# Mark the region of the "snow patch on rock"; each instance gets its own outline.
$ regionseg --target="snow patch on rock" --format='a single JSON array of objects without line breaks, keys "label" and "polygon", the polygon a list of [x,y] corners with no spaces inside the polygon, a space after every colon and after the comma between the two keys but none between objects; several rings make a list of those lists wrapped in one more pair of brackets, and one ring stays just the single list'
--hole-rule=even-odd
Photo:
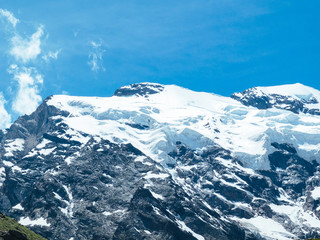
[{"label": "snow patch on rock", "polygon": [[22,217],[19,221],[20,224],[27,226],[37,226],[46,227],[50,227],[50,223],[47,223],[47,220],[42,217],[33,220],[28,217]]},{"label": "snow patch on rock", "polygon": [[249,219],[241,218],[234,217],[230,218],[240,223],[245,227],[249,229],[253,232],[255,232],[263,236],[265,239],[270,240],[290,240],[295,239],[295,236],[289,232],[279,223],[269,218],[265,218],[261,216],[259,216],[252,218]]},{"label": "snow patch on rock", "polygon": [[315,187],[314,190],[311,191],[311,195],[313,199],[317,200],[320,199],[320,187]]},{"label": "snow patch on rock", "polygon": [[9,157],[14,156],[14,154],[13,153],[17,151],[21,151],[25,148],[24,147],[25,140],[20,138],[17,138],[13,140],[6,140],[5,143],[6,154],[5,152],[4,156]]}]

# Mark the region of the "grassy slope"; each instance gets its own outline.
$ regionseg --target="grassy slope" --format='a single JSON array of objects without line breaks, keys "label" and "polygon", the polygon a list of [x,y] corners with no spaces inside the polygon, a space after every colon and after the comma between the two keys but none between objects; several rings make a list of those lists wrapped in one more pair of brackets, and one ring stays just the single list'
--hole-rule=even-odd
[{"label": "grassy slope", "polygon": [[[21,225],[11,218],[8,217],[0,213],[0,231],[3,232],[7,232],[10,230],[15,230],[22,233],[26,235],[28,240],[45,240],[45,238],[44,238],[39,235],[35,233],[29,229]],[[2,239],[0,235],[0,240]]]}]

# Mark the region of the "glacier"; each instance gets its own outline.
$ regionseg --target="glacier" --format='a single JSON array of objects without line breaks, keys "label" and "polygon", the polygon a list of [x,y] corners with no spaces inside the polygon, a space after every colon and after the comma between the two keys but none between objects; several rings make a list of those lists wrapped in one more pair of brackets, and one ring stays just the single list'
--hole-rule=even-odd
[{"label": "glacier", "polygon": [[[176,142],[181,141],[193,150],[202,151],[217,144],[232,152],[232,156],[242,161],[246,167],[254,169],[270,169],[268,157],[275,149],[269,147],[272,142],[291,144],[297,150],[298,155],[309,161],[320,159],[320,145],[319,141],[320,133],[320,117],[309,114],[295,114],[289,111],[273,108],[260,110],[250,106],[245,106],[234,99],[204,92],[196,92],[174,85],[157,85],[145,83],[152,86],[161,87],[161,92],[144,95],[135,94],[122,96],[113,96],[109,98],[87,97],[76,97],[55,95],[47,103],[71,114],[62,120],[73,129],[92,135],[102,137],[116,143],[131,143],[150,157],[164,163],[172,161],[166,154],[173,150]],[[301,85],[286,85],[281,87],[257,88],[258,91],[270,94],[288,93],[292,97],[300,97],[320,99],[320,91]]]}]

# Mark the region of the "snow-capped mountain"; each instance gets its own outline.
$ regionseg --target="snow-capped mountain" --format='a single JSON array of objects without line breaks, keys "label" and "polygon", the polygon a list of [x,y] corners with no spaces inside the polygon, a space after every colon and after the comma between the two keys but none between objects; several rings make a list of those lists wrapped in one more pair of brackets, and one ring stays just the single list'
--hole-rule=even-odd
[{"label": "snow-capped mountain", "polygon": [[320,92],[317,90],[310,87],[305,86],[301,84],[297,83],[298,84],[276,86],[274,87],[257,87],[246,90],[241,93],[234,93],[231,97],[241,102],[247,106],[253,106],[262,109],[275,108],[288,110],[297,113],[301,112],[310,114],[315,115],[320,115],[320,103],[319,105],[320,97]]},{"label": "snow-capped mountain", "polygon": [[96,239],[298,239],[320,237],[320,92],[300,84],[253,88],[226,98],[210,93],[196,92],[176,86],[150,83],[141,83],[119,88],[110,98],[64,96],[60,95],[48,97],[33,114],[19,118],[11,127],[0,134],[0,183],[1,187],[0,210],[18,220],[49,239],[67,239],[71,240]]}]

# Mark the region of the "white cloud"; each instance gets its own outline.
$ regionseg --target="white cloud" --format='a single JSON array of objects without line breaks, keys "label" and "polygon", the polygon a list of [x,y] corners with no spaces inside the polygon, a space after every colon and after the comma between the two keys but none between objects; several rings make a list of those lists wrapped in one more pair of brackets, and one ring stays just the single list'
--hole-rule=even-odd
[{"label": "white cloud", "polygon": [[24,63],[26,63],[36,58],[41,52],[41,36],[42,38],[44,32],[43,30],[43,26],[41,25],[34,34],[33,33],[31,37],[25,39],[20,36],[20,35],[16,34],[16,35],[12,37],[11,42],[12,47],[10,51],[10,53],[17,61],[21,61]]},{"label": "white cloud", "polygon": [[18,90],[16,95],[13,101],[12,106],[12,110],[20,114],[30,114],[37,108],[39,104],[42,100],[41,96],[39,94],[39,89],[43,83],[43,79],[41,75],[37,72],[35,68],[28,68],[24,67],[20,69],[17,65],[11,65],[9,69],[9,73],[13,75],[13,79],[18,83]]},{"label": "white cloud", "polygon": [[93,41],[91,43],[92,47],[96,49],[101,47],[102,46],[101,42],[99,43],[97,43]]},{"label": "white cloud", "polygon": [[5,18],[11,23],[13,27],[16,27],[16,25],[19,21],[20,20],[16,18],[12,13],[7,10],[3,9],[0,9],[0,17],[4,17]]},{"label": "white cloud", "polygon": [[42,56],[42,59],[46,61],[44,62],[48,62],[51,60],[49,59],[57,60],[58,58],[59,53],[60,55],[61,49],[54,52],[52,51],[47,52],[49,53],[47,54]]},{"label": "white cloud", "polygon": [[[26,65],[29,61],[37,58],[41,53],[41,39],[44,33],[42,25],[31,36],[23,38],[15,31],[12,32],[13,35],[10,40],[11,47],[10,51],[10,55],[14,57],[16,63],[9,66],[8,72],[13,76],[13,80],[17,83],[18,87],[14,95],[15,95],[13,99],[11,99],[11,104],[12,110],[20,115],[25,114],[31,114],[38,106],[42,99],[39,93],[41,88],[43,84],[43,79],[41,75],[37,71],[35,67],[26,67]],[[54,53],[52,56],[55,57]]]},{"label": "white cloud", "polygon": [[105,51],[103,47],[102,48],[102,43],[98,43],[93,41],[91,43],[91,50],[88,57],[89,58],[88,63],[92,71],[97,72],[101,70],[101,71],[105,71],[105,69],[103,65],[103,55]]},{"label": "white cloud", "polygon": [[3,96],[3,94],[4,93],[0,92],[0,129],[6,128],[9,127],[9,126],[11,122],[11,118],[10,114],[6,111],[5,106],[6,101],[5,100]]}]

